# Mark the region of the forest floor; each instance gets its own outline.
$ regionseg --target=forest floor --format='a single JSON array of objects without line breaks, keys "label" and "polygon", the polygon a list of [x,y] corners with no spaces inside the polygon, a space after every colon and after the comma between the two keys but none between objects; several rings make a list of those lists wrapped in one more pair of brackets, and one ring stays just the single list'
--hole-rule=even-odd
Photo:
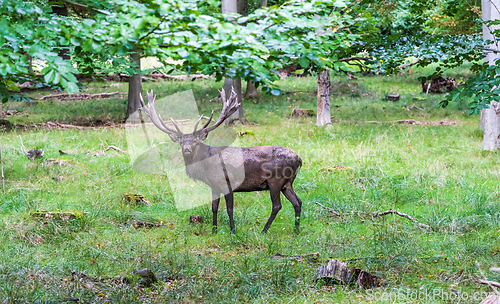
[{"label": "forest floor", "polygon": [[[489,269],[498,266],[500,222],[499,154],[481,150],[482,135],[477,115],[468,116],[466,100],[443,109],[437,106],[444,95],[421,94],[421,85],[417,79],[424,72],[416,70],[410,75],[359,77],[356,81],[333,75],[331,110],[333,124],[323,128],[315,127],[315,117],[290,118],[293,108],[315,110],[315,77],[282,79],[278,84],[282,90],[291,93],[278,96],[259,95],[258,99],[244,101],[245,116],[250,123],[233,127],[234,131],[247,132],[236,141],[238,146],[279,145],[291,148],[302,157],[303,166],[294,184],[296,192],[303,202],[300,234],[293,233],[294,212],[291,204],[282,196],[283,207],[266,236],[260,233],[270,214],[271,204],[268,191],[235,194],[236,235],[231,235],[223,199],[219,211],[219,233],[212,235],[210,202],[185,210],[176,203],[168,176],[135,171],[131,163],[133,147],[123,126],[127,89],[127,83],[88,83],[85,94],[120,91],[123,95],[107,99],[75,101],[44,101],[4,104],[1,112],[15,114],[4,118],[15,124],[45,123],[50,122],[98,127],[81,130],[52,128],[40,124],[27,130],[16,129],[0,132],[6,193],[0,195],[0,303],[60,303],[65,300],[80,299],[85,303],[320,303],[397,302],[446,303],[467,297],[466,303],[479,303],[492,289],[474,282],[477,277],[500,282],[500,273]],[[366,290],[342,286],[326,286],[314,280],[317,268],[327,263],[330,258],[341,260],[378,276],[382,282],[381,287]],[[192,88],[200,113],[209,116],[212,109],[220,112],[221,103],[212,102],[223,83],[208,80],[145,82],[144,89],[153,89],[159,99]],[[122,277],[131,277],[134,269],[150,268],[159,280],[150,287],[122,283]],[[368,214],[392,209],[406,213],[431,228],[421,228],[406,218],[395,215],[373,217]],[[151,205],[130,203],[123,198],[128,194],[142,194]],[[319,253],[318,258],[310,260],[271,257],[278,254],[292,256]],[[44,158],[29,160],[23,150],[44,149]],[[386,96],[395,91],[402,96],[398,102],[387,101]],[[315,202],[340,212],[341,217],[326,217],[332,214]],[[49,91],[35,91],[26,96],[35,97],[56,93]],[[203,224],[190,224],[192,215],[203,216]],[[452,74],[457,79],[467,76],[464,69]],[[140,227],[138,221],[159,224],[153,227]],[[422,124],[397,123],[397,120],[415,120]],[[74,213],[70,218],[57,216],[57,212]],[[106,150],[111,145],[126,151]],[[34,217],[35,211],[43,211],[41,217]],[[209,137],[212,145],[220,141]]]}]

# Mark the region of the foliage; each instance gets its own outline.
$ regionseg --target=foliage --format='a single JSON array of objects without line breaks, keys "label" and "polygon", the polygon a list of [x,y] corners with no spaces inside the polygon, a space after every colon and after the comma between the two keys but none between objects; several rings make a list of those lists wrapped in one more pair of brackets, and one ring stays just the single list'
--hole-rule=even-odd
[{"label": "foliage", "polygon": [[[345,6],[344,2],[332,0],[320,0],[304,4],[297,0],[291,1],[279,7],[273,6],[256,11],[248,17],[241,17],[236,24],[218,12],[205,15],[217,2],[213,1],[182,1],[174,0],[155,2],[142,2],[131,0],[112,0],[87,7],[94,12],[90,17],[60,16],[51,13],[50,7],[42,9],[44,2],[20,4],[16,1],[4,2],[2,8],[10,14],[3,22],[10,25],[3,28],[0,43],[4,65],[0,70],[4,97],[8,88],[13,88],[14,83],[35,76],[27,72],[28,59],[25,50],[35,59],[45,62],[46,66],[42,71],[46,83],[59,85],[70,92],[78,91],[76,79],[73,75],[76,71],[69,61],[65,61],[54,52],[61,47],[69,47],[80,73],[87,75],[103,74],[113,71],[125,71],[130,74],[142,73],[128,57],[133,52],[140,52],[142,57],[154,56],[167,66],[172,59],[183,61],[174,68],[189,73],[200,72],[209,75],[215,74],[218,79],[225,77],[240,77],[263,85],[268,92],[271,82],[279,78],[276,69],[290,62],[291,57],[298,57],[301,65],[321,68],[334,63],[337,49],[346,49],[355,36],[329,30],[325,35],[315,35],[320,28],[342,27],[351,20],[349,16],[341,16],[338,9]],[[18,62],[7,61],[8,56],[17,58]],[[314,17],[321,16],[321,22]]]},{"label": "foliage", "polygon": [[[70,92],[78,91],[77,81],[74,75],[75,71],[71,63],[59,57],[57,51],[61,45],[66,45],[78,43],[74,38],[90,31],[90,26],[88,22],[79,22],[53,14],[50,6],[35,2],[7,0],[0,3],[0,12],[2,16],[0,23],[0,96],[5,102],[9,95],[7,90],[18,90],[14,84],[18,82],[23,83],[30,80],[35,79],[35,75],[28,72],[29,60],[28,55],[35,59],[43,61],[47,64],[42,71],[46,83],[58,85]],[[51,36],[55,39],[46,39]]]}]

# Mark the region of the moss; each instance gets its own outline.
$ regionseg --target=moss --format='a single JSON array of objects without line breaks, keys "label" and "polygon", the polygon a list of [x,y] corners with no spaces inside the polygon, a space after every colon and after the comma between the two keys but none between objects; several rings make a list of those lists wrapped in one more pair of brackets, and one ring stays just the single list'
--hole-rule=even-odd
[{"label": "moss", "polygon": [[59,220],[66,221],[75,219],[78,220],[82,220],[84,216],[86,213],[78,211],[71,210],[51,211],[42,210],[30,213],[30,217],[31,217],[35,219],[46,219]]}]

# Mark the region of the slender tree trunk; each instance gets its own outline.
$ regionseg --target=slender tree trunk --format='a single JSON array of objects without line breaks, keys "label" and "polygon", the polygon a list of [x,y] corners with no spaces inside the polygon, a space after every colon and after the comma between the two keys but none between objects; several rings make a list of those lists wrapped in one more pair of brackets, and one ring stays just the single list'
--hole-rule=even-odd
[{"label": "slender tree trunk", "polygon": [[[242,99],[241,80],[240,78],[230,79],[232,78],[226,78],[223,87],[226,93],[226,96],[229,96],[232,89],[233,87],[235,91],[236,91],[238,100],[241,104]],[[228,118],[226,120],[224,125],[228,125],[232,123],[233,121],[238,120],[243,124],[245,123],[244,111],[242,105],[241,105],[238,110],[234,113]]]},{"label": "slender tree trunk", "polygon": [[[126,116],[127,118],[136,111],[137,111],[140,106],[140,93],[141,95],[143,90],[142,85],[142,75],[138,74],[134,74],[129,78],[128,101],[127,113]],[[134,50],[137,52],[132,53],[131,57],[139,69],[141,68],[140,61],[140,54],[134,46]]]},{"label": "slender tree trunk", "polygon": [[[316,126],[323,126],[327,124],[331,124],[330,105],[330,72],[327,68],[318,73],[317,78],[317,119]],[[323,35],[325,31],[323,28],[316,30],[316,35]],[[321,16],[316,15],[315,17],[318,21]]]},{"label": "slender tree trunk", "polygon": [[317,90],[318,88],[317,97],[317,121],[316,126],[323,126],[327,124],[331,124],[330,105],[330,74],[329,70],[323,70],[322,72],[318,73],[317,78]]},{"label": "slender tree trunk", "polygon": [[[247,81],[245,96],[246,99],[256,99],[257,97],[257,90],[255,85],[256,84],[251,81]],[[259,3],[259,8],[266,7],[267,5],[267,0],[260,0]],[[247,14],[248,12],[249,11],[244,12]],[[247,0],[243,0],[246,2],[247,2]]]},{"label": "slender tree trunk", "polygon": [[[247,0],[222,0],[221,4],[222,8],[222,13],[224,14],[239,13],[247,10]],[[233,86],[238,96],[238,100],[241,104],[242,100],[241,79],[239,78],[231,79],[226,77],[224,87],[225,93],[229,95]],[[243,110],[243,106],[241,105],[238,110],[229,117],[225,122],[226,126],[235,120],[240,120],[241,123],[245,124],[245,119]]]},{"label": "slender tree trunk", "polygon": [[245,98],[248,99],[256,99],[257,97],[257,90],[254,82],[250,81],[247,81],[247,85],[245,93]]},{"label": "slender tree trunk", "polygon": [[[63,3],[63,6],[52,6],[52,12],[60,16],[68,16],[68,9]],[[68,49],[64,47],[60,46],[60,49],[58,55],[64,59],[65,60],[69,60],[71,59],[69,54],[68,53]]]},{"label": "slender tree trunk", "polygon": [[[500,149],[500,104],[495,101],[490,101],[490,105],[488,109],[483,109],[481,112],[481,120],[480,125],[484,131],[484,138],[482,146],[482,150],[495,150]],[[484,21],[500,19],[500,12],[492,4],[491,0],[482,0],[482,16]],[[490,30],[483,24],[483,40],[490,40],[494,41],[492,31],[500,28],[500,26],[490,26]],[[487,52],[485,59],[491,65],[495,65],[494,60],[500,57],[500,53],[491,52]],[[497,45],[493,43],[489,47],[490,49],[499,50]]]}]

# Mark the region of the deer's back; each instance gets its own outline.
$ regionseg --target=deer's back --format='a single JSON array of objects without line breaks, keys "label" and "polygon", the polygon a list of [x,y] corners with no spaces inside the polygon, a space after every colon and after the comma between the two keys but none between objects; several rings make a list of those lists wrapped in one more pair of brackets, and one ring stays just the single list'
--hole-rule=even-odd
[{"label": "deer's back", "polygon": [[[293,150],[279,146],[257,146],[244,148],[228,147],[220,152],[225,164],[228,175],[229,176],[242,170],[244,171],[244,176],[243,181],[232,191],[237,192],[243,192],[264,190],[268,190],[270,181],[284,184],[288,181],[293,181],[302,165],[302,159]],[[236,162],[231,162],[241,153],[243,164],[243,168]]]}]

